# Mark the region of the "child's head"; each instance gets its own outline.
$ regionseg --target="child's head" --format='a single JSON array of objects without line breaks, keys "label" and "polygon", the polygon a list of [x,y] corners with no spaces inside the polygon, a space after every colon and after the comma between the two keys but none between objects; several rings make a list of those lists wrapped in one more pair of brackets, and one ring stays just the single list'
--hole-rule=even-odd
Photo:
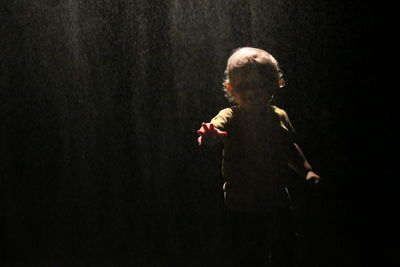
[{"label": "child's head", "polygon": [[268,103],[277,90],[284,85],[281,72],[277,61],[271,54],[261,49],[249,47],[244,47],[235,50],[228,60],[225,72],[226,77],[224,84],[224,89],[226,93],[226,97],[230,100],[235,102],[243,106],[253,106]]}]

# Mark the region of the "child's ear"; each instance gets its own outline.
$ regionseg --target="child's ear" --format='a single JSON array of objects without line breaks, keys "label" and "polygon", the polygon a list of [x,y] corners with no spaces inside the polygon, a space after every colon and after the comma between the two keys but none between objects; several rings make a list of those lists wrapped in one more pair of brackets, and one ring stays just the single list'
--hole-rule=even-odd
[{"label": "child's ear", "polygon": [[232,93],[233,89],[232,85],[228,82],[224,82],[223,84],[226,89],[231,93]]}]

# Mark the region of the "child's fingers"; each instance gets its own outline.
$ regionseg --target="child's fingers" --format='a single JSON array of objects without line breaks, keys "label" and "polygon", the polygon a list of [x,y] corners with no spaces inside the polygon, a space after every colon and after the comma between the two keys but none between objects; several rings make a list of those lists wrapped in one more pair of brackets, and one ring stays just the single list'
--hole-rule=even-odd
[{"label": "child's fingers", "polygon": [[214,132],[214,128],[215,129],[213,124],[211,122],[209,125],[209,130],[210,132]]},{"label": "child's fingers", "polygon": [[209,130],[206,123],[203,122],[201,127],[200,128],[197,132],[200,136],[201,135],[208,133]]},{"label": "child's fingers", "polygon": [[199,136],[197,140],[198,140],[198,143],[200,147],[202,144],[202,136]]},{"label": "child's fingers", "polygon": [[223,131],[218,130],[217,132],[219,136],[226,136],[228,133],[229,132]]},{"label": "child's fingers", "polygon": [[207,123],[204,123],[203,121],[202,126],[203,128],[205,133],[209,132],[209,129]]}]

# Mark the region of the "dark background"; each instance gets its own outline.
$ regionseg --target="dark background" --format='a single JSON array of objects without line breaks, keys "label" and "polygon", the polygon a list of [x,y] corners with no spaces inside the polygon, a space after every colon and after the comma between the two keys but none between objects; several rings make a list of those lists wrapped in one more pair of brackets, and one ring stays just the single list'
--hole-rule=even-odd
[{"label": "dark background", "polygon": [[386,211],[394,211],[395,189],[391,183],[395,175],[393,164],[397,145],[392,127],[394,102],[381,87],[385,66],[379,64],[377,8],[371,1],[226,1],[167,1],[123,0],[27,1],[1,3],[0,71],[1,83],[1,231],[3,260],[6,266],[222,266],[229,237],[225,224],[220,172],[221,147],[207,149],[198,147],[196,131],[202,121],[207,121],[229,103],[223,98],[222,83],[226,61],[233,49],[244,45],[264,48],[276,57],[285,73],[287,85],[276,98],[275,104],[286,109],[297,132],[297,141],[324,182],[317,191],[311,190],[293,176],[292,192],[299,235],[298,266],[357,266],[377,255],[381,262],[390,259],[397,246],[393,245],[383,254],[378,254],[378,248],[389,248],[387,238],[393,235],[394,223]]}]

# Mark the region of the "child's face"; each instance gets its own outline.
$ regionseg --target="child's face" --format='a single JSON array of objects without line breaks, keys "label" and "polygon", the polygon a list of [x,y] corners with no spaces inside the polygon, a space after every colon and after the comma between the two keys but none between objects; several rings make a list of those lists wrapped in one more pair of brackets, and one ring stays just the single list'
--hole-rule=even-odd
[{"label": "child's face", "polygon": [[246,108],[253,108],[264,106],[269,103],[274,93],[278,88],[283,87],[284,83],[281,77],[277,61],[275,59],[272,55],[265,51],[260,49],[249,47],[245,47],[239,49],[232,54],[228,60],[225,72],[227,76],[227,81],[225,87],[232,96],[235,102]]},{"label": "child's face", "polygon": [[246,109],[260,108],[265,106],[266,102],[267,104],[273,95],[265,90],[255,90],[249,89],[242,92],[240,92],[234,89],[232,85],[228,82],[224,84],[226,88],[231,94],[234,98],[235,102]]},{"label": "child's face", "polygon": [[242,106],[247,109],[254,109],[263,108],[268,103],[272,96],[272,94],[267,92],[266,90],[255,90],[249,89],[240,94],[241,103],[242,101],[241,106]]}]

